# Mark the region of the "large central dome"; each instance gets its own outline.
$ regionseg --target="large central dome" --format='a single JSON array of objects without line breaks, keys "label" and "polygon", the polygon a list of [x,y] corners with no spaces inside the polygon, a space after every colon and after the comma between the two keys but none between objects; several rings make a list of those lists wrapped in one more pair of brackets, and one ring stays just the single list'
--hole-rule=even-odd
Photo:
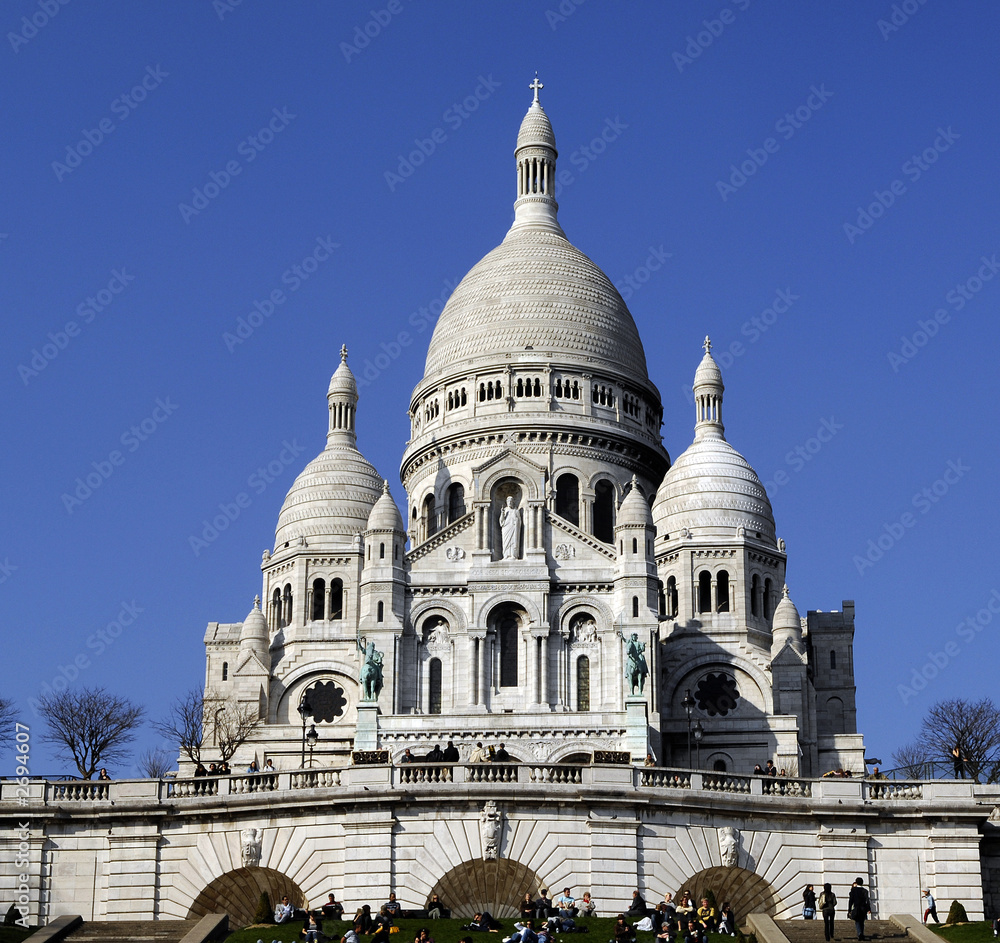
[{"label": "large central dome", "polygon": [[636,378],[648,380],[645,355],[636,326],[621,296],[604,273],[560,232],[546,228],[514,227],[500,245],[485,256],[456,287],[439,320],[430,343],[425,366],[425,377],[436,376],[482,361],[496,361],[497,352],[514,355],[525,351],[552,361],[611,366]]}]

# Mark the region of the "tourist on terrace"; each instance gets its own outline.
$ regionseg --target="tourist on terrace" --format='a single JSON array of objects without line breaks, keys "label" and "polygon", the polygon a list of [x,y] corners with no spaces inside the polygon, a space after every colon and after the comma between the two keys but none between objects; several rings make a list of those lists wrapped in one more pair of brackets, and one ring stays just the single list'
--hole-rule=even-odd
[{"label": "tourist on terrace", "polygon": [[656,767],[656,761],[652,753],[647,753],[644,762],[644,767]]},{"label": "tourist on terrace", "polygon": [[498,750],[497,749],[492,758],[493,762],[502,763],[510,763],[514,761],[505,748],[505,744],[501,743]]},{"label": "tourist on terrace", "polygon": [[258,765],[255,759],[253,759],[245,771],[249,774],[255,774],[260,772]]},{"label": "tourist on terrace", "polygon": [[223,760],[219,765],[217,771],[219,775],[231,775],[231,768],[228,761]]},{"label": "tourist on terrace", "polygon": [[203,764],[199,762],[196,767],[194,773],[194,777],[205,777],[209,775],[208,771]]},{"label": "tourist on terrace", "polygon": [[425,758],[428,762],[440,763],[444,761],[444,754],[439,745],[435,745],[428,753]]},{"label": "tourist on terrace", "polygon": [[484,749],[481,741],[477,741],[475,749],[471,753],[469,759],[469,763],[479,763],[488,762],[488,754]]},{"label": "tourist on terrace", "polygon": [[98,779],[100,781],[111,781],[111,778],[106,768],[102,768],[99,772]]},{"label": "tourist on terrace", "polygon": [[758,764],[756,764],[753,770],[753,775],[758,776],[763,775],[763,771],[762,767]]},{"label": "tourist on terrace", "polygon": [[413,756],[410,748],[406,748],[403,755],[399,761],[400,765],[414,763],[416,758]]},{"label": "tourist on terrace", "polygon": [[837,898],[833,891],[830,883],[824,883],[822,892],[819,897],[818,906],[823,918],[825,940],[829,943],[834,937],[834,929],[835,911],[837,903]]},{"label": "tourist on terrace", "polygon": [[452,741],[448,741],[448,745],[443,752],[444,762],[454,763],[459,762],[460,757],[459,751]]},{"label": "tourist on terrace", "polygon": [[774,765],[772,760],[768,758],[763,772],[765,776],[776,777],[777,775],[777,770]]},{"label": "tourist on terrace", "polygon": [[262,771],[266,773],[272,773],[277,772],[272,760],[269,757],[266,761]]}]

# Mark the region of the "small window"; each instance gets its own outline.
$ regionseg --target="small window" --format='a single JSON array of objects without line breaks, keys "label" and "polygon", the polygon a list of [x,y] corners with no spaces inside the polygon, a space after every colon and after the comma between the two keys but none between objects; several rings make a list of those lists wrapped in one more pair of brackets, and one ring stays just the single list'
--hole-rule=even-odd
[{"label": "small window", "polygon": [[313,581],[312,590],[311,612],[310,617],[312,621],[324,620],[326,597],[326,585],[324,580],[320,578]]},{"label": "small window", "polygon": [[577,661],[577,700],[576,707],[577,711],[590,711],[590,662],[588,656],[581,656]]},{"label": "small window", "polygon": [[634,596],[632,602],[632,610],[633,618],[638,618],[639,614],[639,598],[636,596]]},{"label": "small window", "polygon": [[222,667],[222,676],[221,681],[228,681],[228,662],[223,662]]},{"label": "small window", "polygon": [[384,560],[385,556],[385,547],[384,542],[380,543],[379,558]]},{"label": "small window", "polygon": [[716,759],[713,764],[713,770],[717,772],[727,772],[727,766],[725,761],[721,759]]},{"label": "small window", "polygon": [[836,650],[830,650],[830,668],[834,670],[837,668]]},{"label": "small window", "polygon": [[634,538],[632,540],[632,553],[636,555],[638,551],[637,540],[638,539]]},{"label": "small window", "polygon": [[668,578],[666,588],[666,615],[672,618],[676,617],[678,613],[678,597],[677,582],[675,577],[672,576]]},{"label": "small window", "polygon": [[615,511],[615,490],[612,483],[603,479],[596,483],[593,511],[592,534],[599,540],[613,545],[613,538]]},{"label": "small window", "polygon": [[428,667],[428,712],[431,714],[441,714],[442,710],[442,664],[439,658],[434,658],[430,660]]},{"label": "small window", "polygon": [[765,619],[770,619],[772,614],[772,580],[769,578],[764,580],[763,598],[762,602],[763,606],[763,614]]},{"label": "small window", "polygon": [[341,620],[343,617],[343,582],[338,578],[331,581],[330,588],[330,601],[329,618],[332,620]]},{"label": "small window", "polygon": [[716,588],[717,600],[717,606],[716,608],[718,612],[729,612],[730,606],[729,573],[722,569],[717,575],[717,584]]},{"label": "small window", "polygon": [[384,601],[379,601],[377,605],[377,622],[382,623],[384,620]]},{"label": "small window", "polygon": [[699,575],[698,598],[698,604],[699,612],[703,613],[710,612],[712,607],[711,589],[711,575],[708,570],[703,570]]},{"label": "small window", "polygon": [[751,585],[750,601],[751,605],[751,615],[755,617],[760,616],[760,580],[759,576],[755,574],[752,578]]}]

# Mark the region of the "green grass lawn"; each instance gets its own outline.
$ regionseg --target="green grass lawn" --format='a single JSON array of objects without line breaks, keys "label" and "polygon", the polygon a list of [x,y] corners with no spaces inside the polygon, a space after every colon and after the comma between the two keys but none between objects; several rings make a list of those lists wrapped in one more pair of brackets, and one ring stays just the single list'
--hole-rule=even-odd
[{"label": "green grass lawn", "polygon": [[993,943],[994,939],[991,923],[986,921],[947,926],[943,923],[939,925],[928,924],[928,928],[950,943]]}]

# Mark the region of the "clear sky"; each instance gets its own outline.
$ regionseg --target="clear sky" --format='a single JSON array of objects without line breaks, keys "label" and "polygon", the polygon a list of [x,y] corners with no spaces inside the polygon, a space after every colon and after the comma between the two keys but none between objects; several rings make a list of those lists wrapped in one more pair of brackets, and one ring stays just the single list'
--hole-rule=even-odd
[{"label": "clear sky", "polygon": [[[434,319],[421,314],[503,237],[513,215],[515,138],[537,69],[561,156],[560,220],[569,238],[617,282],[638,324],[664,407],[663,441],[674,458],[692,441],[691,380],[709,333],[725,375],[727,435],[765,481],[788,553],[788,586],[801,613],[856,599],[858,720],[869,754],[884,758],[914,735],[934,700],[995,693],[1000,602],[996,368],[1000,258],[996,42],[1000,12],[994,3],[911,0],[840,4],[741,0],[702,2],[295,2],[185,0],[151,3],[11,0],[0,13],[3,101],[0,311],[3,317],[0,587],[5,641],[0,689],[40,733],[28,700],[66,673],[134,698],[160,717],[177,694],[203,683],[205,623],[242,620],[261,586],[259,565],[288,486],[326,439],[326,387],[344,342],[362,386],[358,445],[404,500],[398,477],[410,393],[420,377]],[[213,541],[191,546],[222,505],[236,518]],[[63,769],[34,737],[34,772]],[[159,742],[146,730],[138,748]]]}]

